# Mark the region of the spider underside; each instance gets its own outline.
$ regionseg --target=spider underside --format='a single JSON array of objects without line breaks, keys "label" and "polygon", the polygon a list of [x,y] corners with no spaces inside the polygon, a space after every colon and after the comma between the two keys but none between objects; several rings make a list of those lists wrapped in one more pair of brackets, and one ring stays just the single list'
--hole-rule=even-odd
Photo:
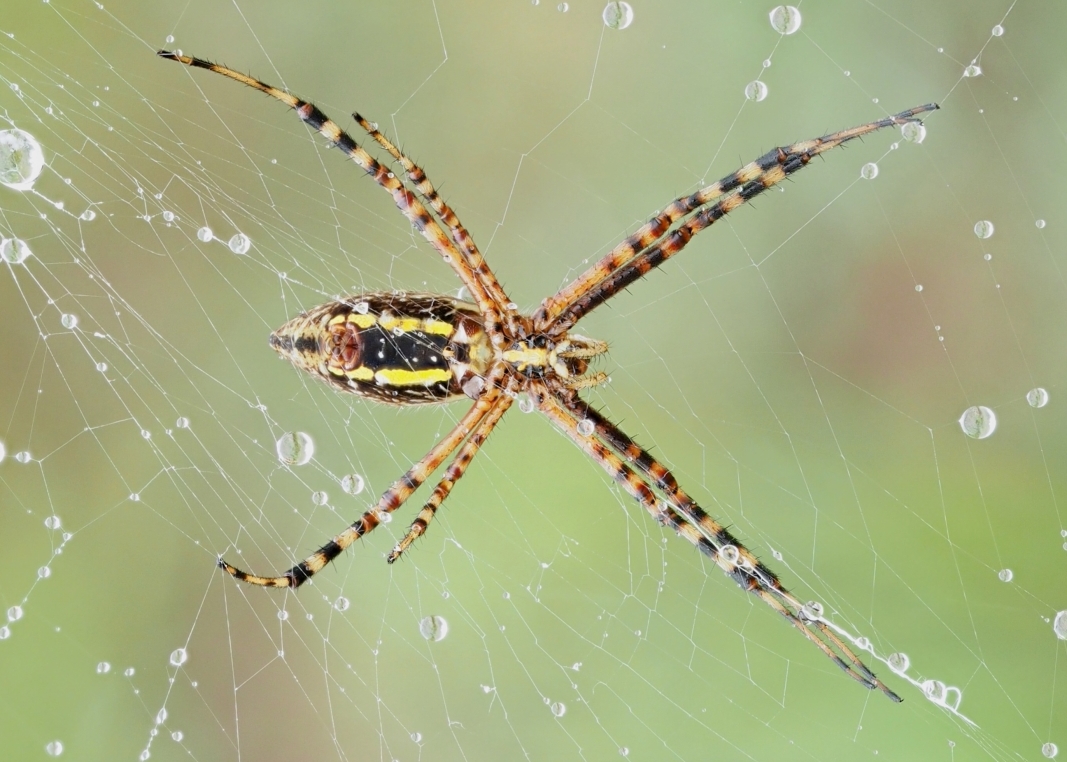
[{"label": "spider underside", "polygon": [[456,273],[472,296],[472,303],[436,294],[379,292],[358,294],[324,304],[294,318],[270,335],[271,346],[296,366],[342,390],[382,402],[405,405],[465,399],[474,403],[453,429],[381,496],[376,505],[310,556],[279,576],[264,577],[246,573],[219,559],[218,565],[240,581],[267,587],[298,587],[402,505],[449,457],[453,457],[408,531],[386,558],[391,564],[426,530],[436,512],[518,394],[525,393],[545,416],[596,462],[657,521],[693,544],[735,581],[783,616],[852,679],[897,701],[901,699],[874,675],[822,616],[819,607],[802,604],[757,557],[681,489],[671,471],[580,397],[580,390],[606,381],[603,373],[589,371],[589,361],[607,351],[607,344],[569,332],[582,317],[682,250],[694,235],[836,146],[888,126],[917,122],[917,115],[937,109],[937,104],[924,105],[857,127],[775,149],[715,183],[676,200],[528,316],[519,313],[451,208],[442,200],[423,172],[360,114],[352,114],[362,130],[402,168],[414,191],[312,104],[224,66],[162,50],[159,56],[212,71],[261,91],[295,109],[302,120],[329,140],[393,197],[395,204]]}]

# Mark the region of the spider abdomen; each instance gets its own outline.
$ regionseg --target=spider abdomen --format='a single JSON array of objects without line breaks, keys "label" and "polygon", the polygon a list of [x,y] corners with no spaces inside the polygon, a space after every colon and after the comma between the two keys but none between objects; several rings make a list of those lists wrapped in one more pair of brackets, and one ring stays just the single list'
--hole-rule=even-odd
[{"label": "spider abdomen", "polygon": [[398,292],[373,292],[349,296],[337,301],[328,302],[294,318],[271,334],[270,345],[297,367],[341,389],[384,403],[399,404],[436,403],[472,396],[463,390],[482,387],[475,380],[483,378],[492,359],[492,350],[477,306],[442,295]]}]

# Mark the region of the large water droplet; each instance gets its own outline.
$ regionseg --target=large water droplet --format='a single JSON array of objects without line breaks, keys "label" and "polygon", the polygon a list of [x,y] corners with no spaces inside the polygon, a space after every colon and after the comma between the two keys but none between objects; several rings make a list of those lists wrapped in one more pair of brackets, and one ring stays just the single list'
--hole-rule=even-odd
[{"label": "large water droplet", "polygon": [[926,127],[922,124],[918,122],[909,122],[901,126],[901,134],[905,141],[910,143],[919,144],[923,142],[926,136]]},{"label": "large water droplet", "polygon": [[440,616],[433,615],[423,618],[419,624],[419,629],[420,633],[424,639],[438,642],[442,640],[447,636],[449,628],[447,620]]},{"label": "large water droplet", "polygon": [[27,190],[31,188],[43,169],[44,163],[43,149],[34,136],[27,132],[16,128],[0,131],[0,183],[15,190]]},{"label": "large water droplet", "polygon": [[768,88],[766,84],[759,80],[755,80],[746,85],[744,92],[746,99],[757,102],[765,100],[768,94]]},{"label": "large water droplet", "polygon": [[304,465],[310,461],[314,454],[314,441],[306,432],[287,432],[279,437],[276,443],[276,450],[280,461],[286,465]]},{"label": "large water droplet", "polygon": [[602,18],[606,26],[612,29],[621,30],[625,29],[631,25],[633,20],[634,14],[633,10],[629,3],[625,2],[617,2],[613,1],[608,3],[605,7],[602,14]]},{"label": "large water droplet", "polygon": [[1048,392],[1044,388],[1038,387],[1029,391],[1026,396],[1026,400],[1031,407],[1038,408],[1042,408],[1048,404],[1049,398]]},{"label": "large water droplet", "polygon": [[232,252],[243,255],[249,251],[251,246],[251,242],[248,236],[242,233],[237,233],[230,238],[228,242],[228,246]]},{"label": "large water droplet", "polygon": [[28,245],[20,239],[10,239],[4,238],[0,240],[0,260],[12,264],[22,264],[32,253]]},{"label": "large water droplet", "polygon": [[358,495],[363,491],[365,484],[363,477],[359,474],[355,473],[351,473],[342,478],[340,484],[343,491],[348,494],[353,495]]},{"label": "large water droplet", "polygon": [[1062,640],[1067,640],[1067,610],[1062,610],[1057,613],[1053,621],[1053,630],[1057,637]]},{"label": "large water droplet", "polygon": [[980,239],[988,239],[994,234],[995,228],[993,223],[988,220],[981,220],[974,225],[974,234]]},{"label": "large water droplet", "polygon": [[62,742],[58,740],[54,740],[45,745],[45,750],[48,755],[54,757],[60,756],[64,752],[64,747]]},{"label": "large water droplet", "polygon": [[178,648],[171,653],[169,659],[170,665],[178,667],[184,665],[188,660],[188,654],[185,648]]},{"label": "large water droplet", "polygon": [[555,702],[550,705],[550,710],[555,717],[562,717],[566,714],[567,708],[564,702]]},{"label": "large water droplet", "polygon": [[973,406],[964,411],[959,420],[959,424],[962,430],[967,436],[977,439],[984,439],[988,437],[995,431],[997,423],[996,415],[990,408],[983,406]]},{"label": "large water droplet", "polygon": [[777,6],[769,14],[770,23],[773,29],[783,35],[790,35],[798,31],[802,22],[801,12],[795,6]]}]

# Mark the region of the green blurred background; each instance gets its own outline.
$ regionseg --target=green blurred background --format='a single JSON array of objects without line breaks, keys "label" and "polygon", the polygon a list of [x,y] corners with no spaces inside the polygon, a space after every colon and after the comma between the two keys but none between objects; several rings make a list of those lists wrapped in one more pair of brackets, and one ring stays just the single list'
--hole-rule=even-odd
[{"label": "green blurred background", "polygon": [[[0,188],[0,236],[25,239],[34,257],[0,272],[4,356],[0,373],[0,601],[10,620],[0,644],[0,729],[4,759],[41,759],[60,740],[64,759],[294,760],[675,759],[1041,759],[1043,743],[1067,744],[1065,651],[1050,622],[1067,605],[1064,494],[1065,248],[1067,65],[1062,40],[1067,14],[1062,2],[805,2],[801,30],[783,37],[768,22],[773,3],[637,2],[629,29],[605,29],[602,2],[389,2],[14,2],[0,16],[0,128],[18,126],[41,140],[47,164],[32,193]],[[239,587],[212,567],[217,553],[261,573],[286,568],[356,516],[463,413],[463,406],[393,410],[342,397],[278,362],[264,340],[285,319],[338,293],[396,288],[454,293],[459,284],[378,189],[275,102],[225,79],[155,58],[163,46],[220,61],[313,100],[343,125],[357,108],[419,160],[464,220],[516,302],[530,310],[674,197],[725,174],[768,149],[933,100],[943,103],[919,146],[888,130],[833,154],[696,239],[685,253],[583,321],[580,332],[611,342],[610,383],[585,395],[671,465],[685,489],[767,560],[801,599],[817,599],[847,632],[868,637],[877,656],[907,652],[912,683],[867,656],[905,701],[897,706],[852,684],[802,638],[658,526],[540,416],[510,412],[422,541],[394,568],[382,560],[418,507],[414,504],[296,594]],[[277,462],[275,439],[302,430],[317,442],[314,461],[290,470]],[[955,421],[972,404],[993,408],[1000,424],[988,440],[967,439]],[[926,679],[958,687],[968,722],[923,698]],[[419,635],[424,617],[445,617],[449,635],[437,643]],[[355,472],[367,482],[362,495],[345,495],[338,482]],[[759,78],[769,89],[763,102],[745,101],[745,86]],[[239,232],[253,241],[243,257],[224,244]],[[1034,410],[1025,394],[1045,387],[1050,403]],[[975,237],[978,220],[994,221],[993,238]],[[876,180],[858,178],[865,162],[879,163]]]}]

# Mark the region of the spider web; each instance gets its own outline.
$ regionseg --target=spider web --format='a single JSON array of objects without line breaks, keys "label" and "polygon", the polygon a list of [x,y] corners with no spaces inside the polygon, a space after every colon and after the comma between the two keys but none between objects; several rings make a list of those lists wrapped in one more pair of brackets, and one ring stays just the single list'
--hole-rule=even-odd
[{"label": "spider web", "polygon": [[[0,680],[0,731],[11,759],[57,755],[93,759],[649,759],[1042,758],[1067,741],[1064,705],[1065,567],[1064,271],[1065,135],[1063,8],[1052,3],[801,3],[801,28],[783,36],[768,21],[773,4],[637,3],[628,29],[605,27],[602,2],[350,4],[156,3],[18,2],[0,18],[0,130],[23,129],[43,147],[44,169],[29,189],[0,188],[0,237],[26,261],[0,264],[4,357],[0,369]],[[218,60],[313,100],[340,123],[357,107],[420,161],[464,220],[512,297],[529,311],[670,200],[777,146],[936,99],[922,144],[887,130],[837,152],[696,238],[684,253],[587,318],[578,330],[610,342],[609,383],[586,396],[671,466],[683,487],[767,561],[801,600],[816,600],[905,703],[862,691],[775,615],[657,525],[540,416],[509,412],[424,538],[393,568],[383,562],[424,495],[295,594],[240,586],[213,567],[217,554],[260,574],[284,569],[349,523],[461,416],[464,406],[392,410],[340,395],[278,363],[264,339],[289,316],[344,292],[395,289],[456,293],[459,285],[382,192],[277,104],[220,77],[156,59],[160,47]],[[281,463],[276,443],[300,432],[315,443],[306,465]],[[972,440],[957,421],[973,405],[996,413],[991,436]]]}]

